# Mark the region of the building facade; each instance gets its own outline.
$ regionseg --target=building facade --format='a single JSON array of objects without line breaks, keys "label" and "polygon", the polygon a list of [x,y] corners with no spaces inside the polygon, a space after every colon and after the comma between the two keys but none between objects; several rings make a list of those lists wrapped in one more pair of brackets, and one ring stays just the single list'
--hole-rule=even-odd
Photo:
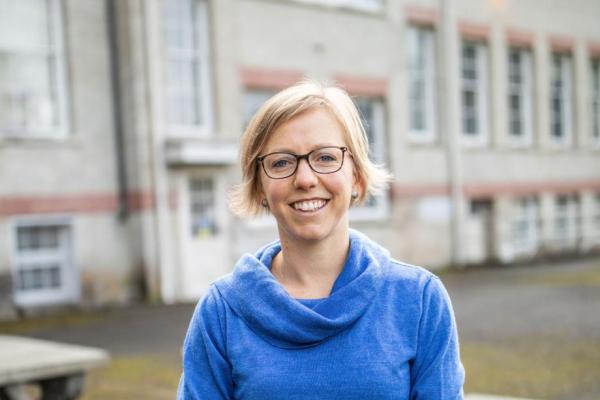
[{"label": "building facade", "polygon": [[388,247],[396,258],[433,268],[490,262],[511,263],[543,256],[588,254],[600,250],[600,23],[600,3],[594,0],[552,1],[466,0],[0,0],[0,316],[45,305],[124,303],[140,297],[167,302],[195,301],[215,278],[230,271],[238,256],[276,238],[276,223],[268,216],[242,221],[227,211],[227,191],[240,180],[237,159],[239,138],[252,114],[268,96],[306,77],[340,85],[353,96],[361,112],[371,144],[371,158],[387,166],[395,178],[387,193],[351,210],[351,225]]}]

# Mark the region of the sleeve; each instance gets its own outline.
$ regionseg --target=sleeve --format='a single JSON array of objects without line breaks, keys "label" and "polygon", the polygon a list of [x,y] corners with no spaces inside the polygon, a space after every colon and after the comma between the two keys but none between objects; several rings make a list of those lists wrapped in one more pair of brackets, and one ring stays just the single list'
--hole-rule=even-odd
[{"label": "sleeve", "polygon": [[178,389],[178,400],[233,399],[233,387],[231,367],[226,355],[226,343],[224,339],[224,326],[219,314],[224,315],[223,303],[219,302],[218,293],[215,288],[211,287],[208,293],[199,303],[194,312],[183,346],[183,370]]},{"label": "sleeve", "polygon": [[446,290],[440,280],[433,275],[426,284],[423,291],[422,310],[419,326],[416,355],[412,362],[411,369],[411,400],[450,400],[463,399],[464,369],[460,360],[458,337],[455,319],[451,303]]}]

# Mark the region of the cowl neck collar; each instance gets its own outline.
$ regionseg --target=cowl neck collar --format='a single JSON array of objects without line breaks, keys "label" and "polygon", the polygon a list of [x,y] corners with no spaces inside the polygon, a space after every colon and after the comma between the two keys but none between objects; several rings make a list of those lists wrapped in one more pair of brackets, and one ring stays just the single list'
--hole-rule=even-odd
[{"label": "cowl neck collar", "polygon": [[270,268],[273,257],[282,249],[279,241],[274,242],[258,250],[254,255],[246,254],[237,263],[232,273],[214,284],[226,302],[251,330],[273,345],[282,348],[300,348],[314,346],[341,332],[351,326],[365,313],[384,281],[387,274],[389,252],[358,232],[351,229],[349,233],[350,245],[349,252],[343,269],[334,284],[329,297],[325,298],[312,308],[303,305],[299,300],[292,298],[271,273]]}]

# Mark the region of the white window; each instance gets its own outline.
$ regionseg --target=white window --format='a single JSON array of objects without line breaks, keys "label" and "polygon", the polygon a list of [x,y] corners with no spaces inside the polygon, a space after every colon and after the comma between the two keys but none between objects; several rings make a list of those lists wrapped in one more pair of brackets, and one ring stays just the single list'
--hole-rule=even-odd
[{"label": "white window", "polygon": [[525,198],[517,199],[515,203],[515,212],[510,225],[510,238],[512,253],[516,255],[521,254],[526,254],[533,255],[538,250],[540,234],[539,223],[539,207],[537,198],[533,197],[527,197]]},{"label": "white window", "polygon": [[72,238],[70,225],[62,221],[51,221],[18,222],[15,227],[14,265],[13,270],[15,297],[16,303],[22,305],[36,305],[75,301],[78,295],[75,273],[72,260]]},{"label": "white window", "polygon": [[554,53],[552,57],[551,103],[551,137],[555,143],[566,145],[570,144],[572,136],[572,116],[573,110],[572,78],[573,70],[571,56],[567,54]]},{"label": "white window", "polygon": [[576,247],[578,240],[579,221],[578,216],[579,205],[578,198],[574,195],[558,195],[555,200],[555,220],[554,225],[555,241],[558,246],[564,249],[572,249]]},{"label": "white window", "polygon": [[171,133],[187,135],[200,134],[206,135],[210,133],[211,125],[211,112],[209,60],[208,19],[206,1],[198,0],[164,0],[164,27],[166,66],[166,114]]},{"label": "white window", "polygon": [[243,116],[244,130],[250,121],[254,116],[258,110],[267,100],[277,93],[268,89],[260,90],[250,89],[245,92],[244,97],[244,105]]},{"label": "white window", "polygon": [[[382,99],[366,97],[358,97],[354,99],[360,114],[366,132],[370,148],[369,158],[377,164],[384,164],[386,160],[386,128],[385,107]],[[363,206],[350,208],[350,218],[354,220],[363,219],[384,218],[388,215],[389,203],[387,196],[383,193],[382,195],[368,198]]]},{"label": "white window", "polygon": [[372,12],[379,12],[383,11],[384,1],[382,0],[295,0],[302,3],[313,4],[317,4],[329,6],[334,7],[355,9],[358,10]]},{"label": "white window", "polygon": [[592,227],[594,233],[594,237],[598,243],[599,241],[600,243],[600,193],[596,193],[594,197],[592,220]]},{"label": "white window", "polygon": [[409,127],[409,138],[416,142],[432,142],[436,135],[436,71],[435,48],[435,35],[432,29],[414,26],[408,29],[408,87]]},{"label": "white window", "polygon": [[487,50],[486,46],[483,42],[464,41],[462,47],[462,119],[463,141],[466,145],[481,146],[487,144],[488,136],[488,102],[487,98],[488,94],[488,73]]},{"label": "white window", "polygon": [[533,119],[532,114],[533,109],[532,104],[533,91],[532,64],[531,50],[523,48],[513,47],[509,49],[508,62],[508,98],[509,120],[509,131],[512,144],[520,146],[529,146],[532,142]]},{"label": "white window", "polygon": [[0,0],[0,137],[64,137],[67,131],[66,98],[62,28],[61,4],[60,0]]},{"label": "white window", "polygon": [[600,58],[596,58],[591,61],[591,76],[592,80],[591,97],[591,115],[592,119],[591,123],[592,143],[596,146],[600,146]]},{"label": "white window", "polygon": [[213,236],[218,233],[217,217],[215,199],[215,195],[214,180],[209,177],[204,178],[195,178],[190,181],[190,201],[191,229],[191,235],[197,238],[201,238]]}]

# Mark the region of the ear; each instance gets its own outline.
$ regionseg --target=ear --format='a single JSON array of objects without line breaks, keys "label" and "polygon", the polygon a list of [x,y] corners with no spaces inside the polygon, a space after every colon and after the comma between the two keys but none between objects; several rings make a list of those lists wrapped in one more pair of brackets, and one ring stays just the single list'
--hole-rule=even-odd
[{"label": "ear", "polygon": [[352,191],[358,193],[360,197],[365,190],[365,186],[364,182],[361,178],[356,171],[354,168],[353,175]]}]

